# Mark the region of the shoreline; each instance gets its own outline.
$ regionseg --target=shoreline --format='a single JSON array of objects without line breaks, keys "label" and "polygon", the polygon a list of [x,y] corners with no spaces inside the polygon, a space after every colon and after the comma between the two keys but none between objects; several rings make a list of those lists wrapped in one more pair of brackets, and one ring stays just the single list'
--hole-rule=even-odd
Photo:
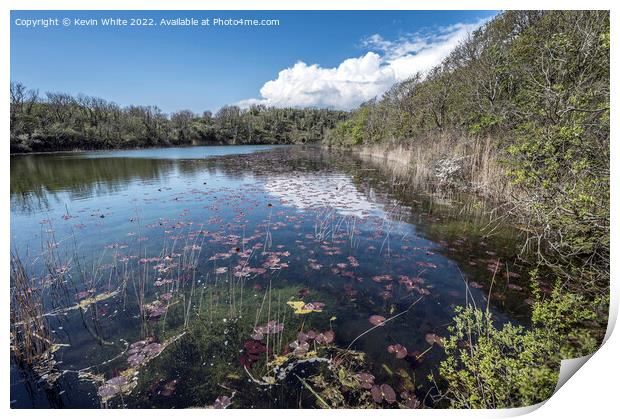
[{"label": "shoreline", "polygon": [[506,178],[499,160],[500,150],[491,153],[490,138],[469,142],[465,145],[456,143],[451,135],[440,135],[430,138],[421,138],[417,144],[407,145],[400,142],[387,142],[369,145],[356,145],[348,147],[342,147],[323,144],[325,150],[347,150],[368,164],[378,165],[388,171],[391,176],[407,182],[413,187],[430,184],[435,188],[470,193],[497,202],[507,201],[507,197],[516,192]]},{"label": "shoreline", "polygon": [[273,146],[277,147],[284,146],[293,146],[297,145],[308,146],[320,146],[320,143],[292,144],[272,144],[260,143],[232,144],[212,143],[210,144],[176,145],[172,146],[135,147],[131,148],[116,148],[94,149],[78,149],[66,150],[44,151],[17,153],[10,153],[10,157],[37,155],[69,154],[75,154],[93,152],[103,152],[126,151],[153,150],[154,149],[174,149],[200,147],[214,147],[265,146]]}]

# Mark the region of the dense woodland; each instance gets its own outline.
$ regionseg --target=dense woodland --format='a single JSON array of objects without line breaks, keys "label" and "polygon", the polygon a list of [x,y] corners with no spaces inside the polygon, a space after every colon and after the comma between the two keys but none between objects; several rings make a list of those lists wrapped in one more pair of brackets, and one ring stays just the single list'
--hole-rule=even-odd
[{"label": "dense woodland", "polygon": [[[527,405],[550,395],[556,382],[553,372],[561,359],[591,353],[604,333],[608,309],[609,282],[610,54],[610,24],[608,11],[512,11],[503,13],[470,35],[438,66],[426,75],[417,75],[392,87],[384,96],[363,104],[324,141],[331,146],[388,150],[415,150],[409,164],[413,169],[425,160],[431,173],[448,160],[450,173],[466,182],[478,179],[502,183],[503,196],[496,196],[506,210],[524,223],[524,257],[537,259],[537,268],[530,273],[533,292],[539,293],[538,280],[543,276],[555,278],[556,286],[551,296],[540,293],[532,314],[532,331],[509,326],[497,331],[489,313],[467,308],[455,317],[454,335],[446,348],[449,357],[440,370],[448,389],[445,395],[453,407],[491,407]],[[465,351],[462,341],[476,342]],[[486,179],[478,174],[486,170]]]},{"label": "dense woodland", "polygon": [[347,112],[321,109],[271,108],[260,105],[241,110],[238,106],[223,106],[217,113],[205,112],[200,116],[186,110],[173,113],[169,116],[154,106],[137,106],[121,107],[114,103],[98,98],[81,95],[75,97],[68,94],[48,92],[42,95],[37,90],[29,89],[21,83],[15,82],[11,84],[10,120],[11,126],[11,152],[15,153],[86,149],[106,149],[207,144],[294,144],[320,141],[329,129],[347,116]]}]

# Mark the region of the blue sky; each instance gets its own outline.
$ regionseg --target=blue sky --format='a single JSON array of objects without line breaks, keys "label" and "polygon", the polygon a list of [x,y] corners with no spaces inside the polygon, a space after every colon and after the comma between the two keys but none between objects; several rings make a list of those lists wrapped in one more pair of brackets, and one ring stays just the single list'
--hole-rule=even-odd
[{"label": "blue sky", "polygon": [[[11,79],[43,91],[57,91],[101,97],[123,105],[157,105],[166,112],[188,109],[198,112],[217,109],[223,105],[260,103],[276,106],[315,106],[348,109],[384,92],[390,85],[419,71],[423,72],[436,63],[463,37],[497,12],[486,11],[139,11],[40,11],[12,11],[11,16]],[[63,19],[121,17],[125,19],[151,17],[157,25],[152,27],[56,26],[28,28],[16,24],[17,19],[36,19],[49,17]],[[162,27],[159,19],[175,17],[257,19],[279,19],[279,26]]]}]

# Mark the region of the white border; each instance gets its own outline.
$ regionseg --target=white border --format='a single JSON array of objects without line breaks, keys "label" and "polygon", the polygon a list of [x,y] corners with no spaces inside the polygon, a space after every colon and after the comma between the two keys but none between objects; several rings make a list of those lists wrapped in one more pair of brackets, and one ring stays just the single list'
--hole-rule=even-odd
[{"label": "white border", "polygon": [[[9,123],[10,41],[10,10],[373,10],[468,10],[539,9],[604,9],[611,10],[612,85],[617,86],[618,79],[613,58],[618,56],[616,30],[618,23],[616,2],[593,0],[582,2],[571,0],[560,1],[530,0],[513,1],[455,0],[434,1],[390,0],[265,0],[261,1],[241,0],[212,1],[182,0],[93,0],[89,1],[65,0],[48,1],[42,0],[3,0],[0,5],[2,12],[0,39],[1,52],[0,77],[4,100],[0,100],[1,121],[5,151],[1,153],[3,177],[1,184],[2,212],[5,222],[3,230],[4,240],[0,241],[0,255],[5,271],[4,279],[5,285],[0,289],[5,303],[2,315],[4,326],[9,324],[9,296],[8,287],[10,202],[9,197]],[[535,418],[558,417],[567,418],[588,416],[602,418],[611,417],[613,412],[618,410],[618,381],[620,377],[620,340],[617,333],[611,334],[618,314],[618,279],[617,244],[618,228],[612,216],[611,252],[612,256],[612,277],[610,319],[606,343],[587,362],[553,397],[537,409],[529,408],[495,411],[463,411],[451,410],[389,411],[385,410],[368,412],[384,416],[409,418],[413,415],[428,417],[502,417],[519,415],[532,411],[529,416]],[[0,402],[10,417],[24,417],[32,415],[33,411],[21,410],[10,410],[9,367],[9,327],[0,328],[4,344],[0,346],[5,361],[0,368],[4,371],[1,387],[4,399]],[[148,415],[154,418],[182,415],[186,417],[214,417],[239,418],[248,413],[241,410],[200,410],[163,410],[149,411]],[[263,410],[250,413],[261,417],[265,415],[302,419],[314,417],[319,414],[323,417],[353,417],[364,413],[356,411],[315,411],[309,410],[281,411]],[[86,412],[68,409],[61,411],[47,411],[43,414],[54,417],[75,418],[81,417]],[[612,91],[612,137],[617,130],[616,105],[618,105],[617,95],[615,86]],[[112,414],[125,417],[146,413],[138,410],[117,410]],[[611,186],[613,191],[618,190],[618,171],[611,165]],[[97,410],[87,412],[91,417],[102,417],[111,413]],[[613,215],[618,208],[617,194],[612,194],[611,207]],[[611,161],[619,161],[618,151],[612,142]]]}]

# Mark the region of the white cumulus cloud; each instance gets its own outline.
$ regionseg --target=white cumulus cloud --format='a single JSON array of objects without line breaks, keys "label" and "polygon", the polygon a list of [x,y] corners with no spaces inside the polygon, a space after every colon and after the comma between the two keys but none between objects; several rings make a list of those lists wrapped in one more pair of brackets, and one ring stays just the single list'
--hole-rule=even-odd
[{"label": "white cumulus cloud", "polygon": [[469,24],[461,23],[439,28],[434,31],[412,33],[395,40],[387,40],[377,33],[363,40],[362,45],[367,51],[362,56],[346,59],[336,67],[325,68],[317,64],[308,64],[300,60],[292,66],[280,71],[275,79],[266,82],[260,90],[260,98],[245,99],[238,104],[243,107],[258,104],[280,107],[326,107],[340,109],[351,109],[368,100],[381,95],[395,83],[404,80],[418,72],[425,73],[439,63],[471,32],[483,24],[485,20]]}]

